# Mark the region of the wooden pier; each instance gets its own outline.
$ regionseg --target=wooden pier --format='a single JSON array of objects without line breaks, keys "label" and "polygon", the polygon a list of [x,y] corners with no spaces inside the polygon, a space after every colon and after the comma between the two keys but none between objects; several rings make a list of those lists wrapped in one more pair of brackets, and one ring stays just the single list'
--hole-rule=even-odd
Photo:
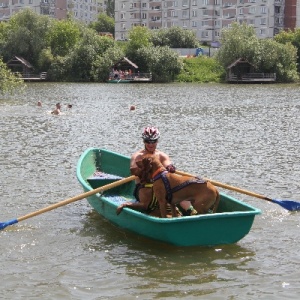
[{"label": "wooden pier", "polygon": [[276,73],[246,73],[244,74],[239,75],[231,74],[229,75],[226,80],[231,83],[271,83],[276,82]]}]

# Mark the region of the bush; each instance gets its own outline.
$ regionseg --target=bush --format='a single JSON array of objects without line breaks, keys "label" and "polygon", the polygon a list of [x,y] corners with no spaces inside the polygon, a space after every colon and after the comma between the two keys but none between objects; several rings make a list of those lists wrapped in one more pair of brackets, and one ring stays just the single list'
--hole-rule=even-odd
[{"label": "bush", "polygon": [[199,82],[203,83],[212,82],[218,82],[222,81],[225,77],[225,71],[223,67],[213,58],[205,56],[201,56],[194,58],[183,58],[183,68],[179,75],[176,77],[176,81],[181,82]]}]

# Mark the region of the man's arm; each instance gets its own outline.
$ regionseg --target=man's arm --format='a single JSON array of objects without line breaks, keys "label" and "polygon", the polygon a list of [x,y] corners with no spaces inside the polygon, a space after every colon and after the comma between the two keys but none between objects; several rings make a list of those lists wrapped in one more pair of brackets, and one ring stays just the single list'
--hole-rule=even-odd
[{"label": "man's arm", "polygon": [[160,161],[164,167],[166,167],[171,164],[171,161],[169,157],[166,153],[160,152]]},{"label": "man's arm", "polygon": [[137,165],[136,162],[139,157],[139,152],[136,152],[138,153],[134,153],[131,157],[130,164],[130,171],[132,175],[134,175],[139,176],[140,170]]},{"label": "man's arm", "polygon": [[161,156],[160,160],[163,165],[167,170],[168,171],[171,173],[175,173],[176,169],[174,165],[172,164],[170,159],[168,155],[162,152],[161,151]]}]

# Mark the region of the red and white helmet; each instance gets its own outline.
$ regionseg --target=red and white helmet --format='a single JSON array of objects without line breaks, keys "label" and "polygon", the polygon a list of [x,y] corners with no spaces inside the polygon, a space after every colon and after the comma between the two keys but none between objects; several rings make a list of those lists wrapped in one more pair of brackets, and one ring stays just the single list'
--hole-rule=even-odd
[{"label": "red and white helmet", "polygon": [[156,127],[152,127],[148,126],[149,127],[145,127],[142,134],[142,139],[143,137],[144,141],[154,141],[158,140],[160,136],[160,132],[159,131]]}]

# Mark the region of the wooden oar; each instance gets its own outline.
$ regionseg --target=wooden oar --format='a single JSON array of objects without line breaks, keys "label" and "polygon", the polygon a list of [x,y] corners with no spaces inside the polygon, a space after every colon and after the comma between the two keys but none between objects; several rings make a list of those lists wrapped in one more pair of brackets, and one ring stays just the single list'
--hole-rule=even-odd
[{"label": "wooden oar", "polygon": [[88,197],[92,195],[97,193],[101,193],[105,191],[134,180],[137,177],[133,175],[131,176],[117,181],[92,190],[71,198],[62,201],[51,205],[42,209],[28,214],[23,216],[16,219],[13,219],[6,222],[0,223],[0,230],[1,230],[7,227],[7,226],[15,224],[19,222],[38,215],[43,213],[68,204]]},{"label": "wooden oar", "polygon": [[[290,211],[295,211],[300,210],[300,203],[295,201],[287,200],[282,200],[272,199],[262,195],[249,191],[236,187],[225,184],[220,182],[205,178],[202,178],[212,183],[213,185],[241,193],[258,198],[271,202],[275,203],[286,209]],[[177,174],[182,175],[188,176],[195,177],[194,175],[184,172],[180,171],[176,171]]]}]

